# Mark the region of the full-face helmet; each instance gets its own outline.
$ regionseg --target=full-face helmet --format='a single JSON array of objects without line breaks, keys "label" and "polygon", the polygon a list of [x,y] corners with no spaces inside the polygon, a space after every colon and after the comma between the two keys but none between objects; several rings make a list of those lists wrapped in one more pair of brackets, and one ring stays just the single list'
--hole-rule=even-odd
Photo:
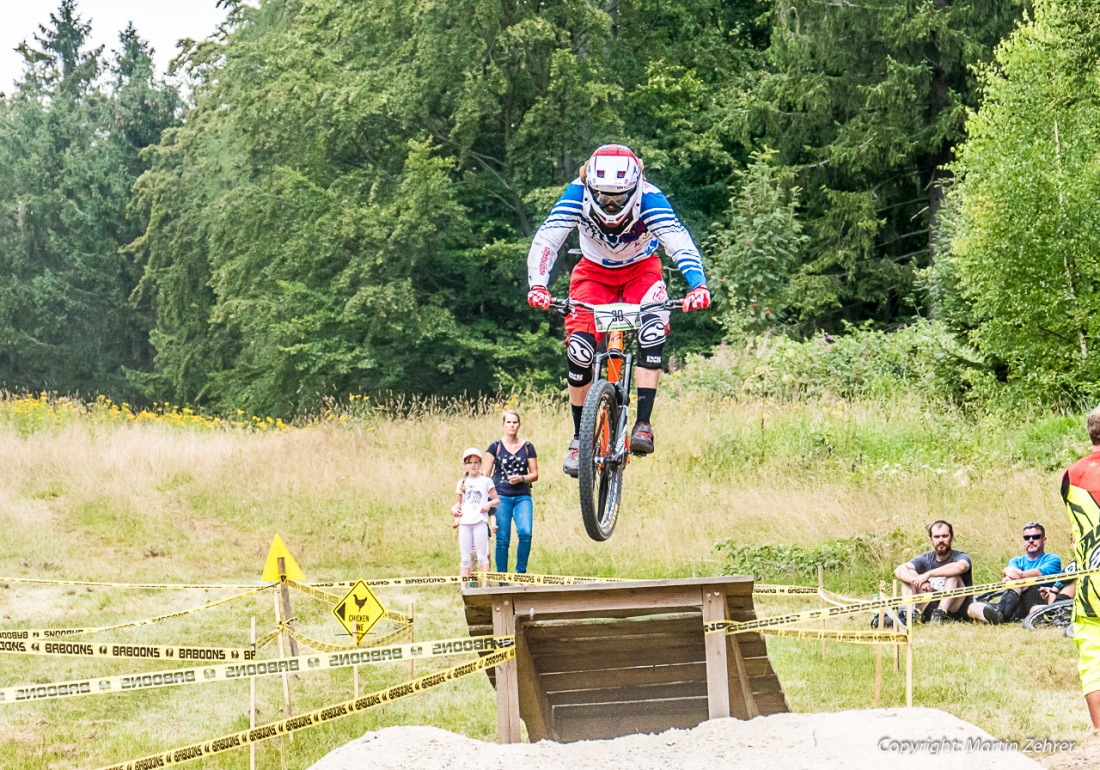
[{"label": "full-face helmet", "polygon": [[582,170],[582,180],[585,185],[583,205],[585,213],[604,230],[620,232],[633,225],[640,215],[643,182],[642,163],[629,148],[623,145],[609,144],[600,147],[593,153]]}]

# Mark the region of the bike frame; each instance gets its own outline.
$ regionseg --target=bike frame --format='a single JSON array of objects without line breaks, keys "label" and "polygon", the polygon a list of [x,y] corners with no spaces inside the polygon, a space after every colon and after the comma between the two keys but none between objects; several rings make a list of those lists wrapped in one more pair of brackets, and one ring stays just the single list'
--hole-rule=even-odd
[{"label": "bike frame", "polygon": [[603,458],[603,462],[610,465],[624,464],[630,460],[626,437],[628,432],[634,358],[633,353],[625,350],[624,340],[626,333],[622,331],[607,332],[607,350],[597,354],[594,365],[597,381],[606,369],[606,374],[603,378],[615,385],[618,402],[620,406],[616,428],[616,443],[610,456]]}]

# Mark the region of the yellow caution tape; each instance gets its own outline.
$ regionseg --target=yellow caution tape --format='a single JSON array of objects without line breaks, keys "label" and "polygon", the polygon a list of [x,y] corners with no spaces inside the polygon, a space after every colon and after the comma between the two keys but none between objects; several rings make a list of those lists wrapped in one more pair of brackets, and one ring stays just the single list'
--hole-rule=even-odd
[{"label": "yellow caution tape", "polygon": [[190,609],[155,617],[109,626],[60,629],[22,629],[0,630],[0,639],[42,639],[94,633],[140,627],[200,612],[245,598],[254,594],[273,588],[277,584],[268,584],[231,597]]},{"label": "yellow caution tape", "polygon": [[342,645],[318,641],[305,636],[298,632],[288,627],[286,632],[298,642],[316,650],[327,652],[336,652],[357,650],[377,647],[388,644],[409,634],[410,628],[402,628],[374,640],[367,644],[352,644]]},{"label": "yellow caution tape", "polygon": [[[548,575],[520,573],[486,572],[488,573],[473,573],[469,577],[455,576],[425,576],[417,577],[362,579],[363,583],[370,587],[442,585],[454,585],[471,581],[475,582],[482,579],[508,583],[546,585],[564,585],[611,582],[629,582],[629,579],[617,578]],[[319,588],[350,588],[359,582],[358,580],[348,581],[298,583],[298,585]]]},{"label": "yellow caution tape", "polygon": [[[220,648],[216,647],[155,645],[132,643],[111,643],[65,640],[60,641],[18,640],[2,639],[0,643],[0,654],[15,654],[69,657],[136,659],[162,661],[254,660],[256,653],[250,648]],[[263,645],[258,643],[257,648]]]},{"label": "yellow caution tape", "polygon": [[334,605],[341,601],[342,597],[322,590],[316,586],[302,583],[291,579],[284,580],[288,586],[305,594]]},{"label": "yellow caution tape", "polygon": [[820,629],[809,629],[781,627],[762,629],[761,633],[791,638],[804,639],[822,639],[857,644],[905,644],[910,641],[905,633],[891,632],[859,631]]},{"label": "yellow caution tape", "polygon": [[753,587],[753,594],[768,595],[816,595],[818,591],[816,588],[805,586],[762,584],[755,584]]},{"label": "yellow caution tape", "polygon": [[1004,588],[1023,587],[1066,579],[1071,580],[1087,575],[1100,573],[1100,567],[1085,571],[1067,572],[1054,575],[1037,576],[1011,581],[1006,581],[926,593],[864,601],[855,604],[808,610],[800,612],[749,621],[716,621],[704,624],[705,633],[724,632],[728,634],[743,633],[805,621],[835,617],[888,608],[917,604],[949,598],[974,595]]},{"label": "yellow caution tape", "polygon": [[845,606],[860,603],[866,600],[850,597],[823,589],[815,591],[822,600],[830,604],[838,606]]},{"label": "yellow caution tape", "polygon": [[[627,582],[628,579],[617,578],[541,575],[521,573],[476,573],[468,578],[456,575],[363,579],[364,583],[371,587],[404,586],[455,585],[482,578],[502,582],[530,584],[563,585],[602,582]],[[211,590],[238,590],[270,587],[272,583],[180,583],[176,584],[156,583],[134,583],[13,577],[0,577],[0,584],[9,583],[48,586],[70,586],[143,590],[167,590],[188,589]],[[359,580],[324,582],[312,581],[307,583],[288,579],[288,583],[293,583],[301,590],[305,588],[349,588],[354,586]]]},{"label": "yellow caution tape", "polygon": [[259,661],[249,658],[237,663],[205,665],[188,668],[90,678],[41,684],[37,683],[0,688],[0,703],[16,703],[152,689],[175,686],[239,680],[280,674],[319,671],[362,665],[491,651],[514,647],[514,637],[481,636],[432,641],[335,653],[312,653],[291,658],[273,659]]},{"label": "yellow caution tape", "polygon": [[171,584],[104,582],[76,580],[62,580],[10,577],[0,577],[0,584],[9,583],[51,586],[68,586],[155,590],[199,589],[204,590],[237,590],[254,588],[263,584],[251,583],[199,584],[185,583]]},{"label": "yellow caution tape", "polygon": [[130,761],[109,766],[100,770],[140,770],[177,764],[220,753],[331,721],[379,706],[507,662],[515,656],[514,646],[493,653],[472,662],[388,688],[360,698],[343,702],[287,719],[223,736],[214,740],[197,743]]}]

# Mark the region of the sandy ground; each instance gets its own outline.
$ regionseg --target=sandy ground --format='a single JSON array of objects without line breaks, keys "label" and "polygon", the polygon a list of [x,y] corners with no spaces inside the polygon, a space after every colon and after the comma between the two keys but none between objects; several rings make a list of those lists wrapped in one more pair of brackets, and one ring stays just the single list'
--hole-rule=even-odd
[{"label": "sandy ground", "polygon": [[[585,770],[592,767],[601,770],[719,770],[754,767],[769,770],[819,770],[833,767],[848,770],[929,770],[1021,770],[1042,768],[1040,752],[1048,754],[1043,763],[1052,768],[1100,767],[1100,743],[1055,753],[1002,743],[977,727],[936,709],[883,709],[822,714],[781,714],[744,721],[725,719],[708,721],[691,730],[673,730],[657,735],[634,735],[606,741],[501,745],[477,741],[432,727],[395,727],[369,733],[329,754],[309,770],[517,770]],[[1062,759],[1072,764],[1055,764]]]}]

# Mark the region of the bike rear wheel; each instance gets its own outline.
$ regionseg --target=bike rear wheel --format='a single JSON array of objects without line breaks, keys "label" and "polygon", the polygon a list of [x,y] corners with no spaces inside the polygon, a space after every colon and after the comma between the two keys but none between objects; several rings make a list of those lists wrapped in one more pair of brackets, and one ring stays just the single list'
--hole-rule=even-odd
[{"label": "bike rear wheel", "polygon": [[1072,615],[1074,599],[1058,600],[1051,604],[1043,606],[1029,614],[1022,622],[1022,626],[1026,629],[1031,630],[1054,627],[1059,628],[1065,628],[1069,626],[1072,620]]},{"label": "bike rear wheel", "polygon": [[583,409],[579,437],[579,470],[578,477],[582,518],[587,534],[595,541],[605,541],[610,537],[617,523],[622,487],[623,462],[610,462],[609,458],[620,443],[618,420],[619,410],[616,386],[605,380],[596,380],[589,389]]}]

